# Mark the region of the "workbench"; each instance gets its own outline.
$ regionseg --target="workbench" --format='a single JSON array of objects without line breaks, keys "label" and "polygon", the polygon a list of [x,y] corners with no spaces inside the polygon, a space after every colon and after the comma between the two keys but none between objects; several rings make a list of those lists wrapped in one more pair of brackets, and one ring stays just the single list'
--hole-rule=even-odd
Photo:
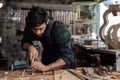
[{"label": "workbench", "polygon": [[[81,63],[79,62],[79,64],[76,64],[80,67],[92,66],[91,65],[90,63],[93,62],[91,60],[92,56],[91,58],[92,55],[96,55],[96,54],[100,56],[100,64],[106,66],[106,65],[110,65],[114,66],[114,63],[116,63],[116,53],[114,49],[114,51],[112,50],[107,49],[103,49],[88,45],[89,46],[85,45],[75,45],[77,49],[76,53],[76,57],[78,61],[82,61],[81,62]],[[120,51],[120,50],[116,50],[116,51]],[[83,61],[85,63],[82,63]]]},{"label": "workbench", "polygon": [[[67,70],[57,70],[55,71],[55,75],[53,75],[53,71],[45,72],[43,75],[41,72],[37,72],[33,74],[35,75],[31,75],[31,73],[27,73],[27,71],[23,76],[21,75],[23,70],[18,70],[14,71],[8,71],[7,70],[8,74],[0,79],[0,80],[68,80],[69,79],[73,80],[77,80],[79,79],[75,76],[71,76],[71,73],[67,72]],[[7,71],[1,71],[0,74],[3,74]],[[55,76],[55,79],[54,78]]]},{"label": "workbench", "polygon": [[[56,70],[45,72],[44,71],[44,75],[42,72],[35,72],[34,75],[30,75],[32,74],[29,72],[24,73],[24,75],[21,75],[23,71],[23,70],[8,71],[0,71],[0,80],[116,80],[120,80],[120,73],[116,74],[118,75],[114,77],[117,79],[111,78],[111,75],[107,76],[103,76],[99,76],[94,73],[93,74],[93,69],[91,68],[83,68],[86,69],[88,71],[90,71],[90,74],[94,75],[95,78],[92,78],[92,79],[88,77],[87,77],[81,73],[81,68],[76,68],[78,69],[72,69],[64,70],[62,69]],[[71,71],[75,72],[81,75],[81,77],[76,74],[72,73]],[[106,79],[105,77],[106,77],[108,78]]]}]

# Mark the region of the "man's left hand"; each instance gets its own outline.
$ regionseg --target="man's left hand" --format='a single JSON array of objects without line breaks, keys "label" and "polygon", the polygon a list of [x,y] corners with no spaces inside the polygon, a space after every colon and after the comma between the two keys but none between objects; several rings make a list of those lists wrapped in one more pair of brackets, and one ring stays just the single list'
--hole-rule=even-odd
[{"label": "man's left hand", "polygon": [[42,71],[48,71],[49,69],[49,68],[39,61],[33,61],[31,65],[31,67],[32,67],[37,70]]}]

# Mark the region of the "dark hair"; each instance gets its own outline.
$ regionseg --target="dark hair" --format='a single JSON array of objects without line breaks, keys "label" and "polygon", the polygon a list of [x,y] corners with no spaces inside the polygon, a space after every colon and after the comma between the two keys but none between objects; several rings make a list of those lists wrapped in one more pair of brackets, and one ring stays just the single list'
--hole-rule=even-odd
[{"label": "dark hair", "polygon": [[45,22],[47,22],[48,18],[48,16],[47,12],[44,8],[38,7],[32,7],[34,8],[30,9],[30,11],[29,11],[27,16],[26,19],[26,25],[28,25],[32,28],[33,27],[35,27]]}]

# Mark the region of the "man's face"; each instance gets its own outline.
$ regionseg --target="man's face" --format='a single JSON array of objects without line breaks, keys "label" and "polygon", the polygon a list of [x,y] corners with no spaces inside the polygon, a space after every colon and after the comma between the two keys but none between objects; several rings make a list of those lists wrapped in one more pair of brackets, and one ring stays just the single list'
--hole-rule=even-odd
[{"label": "man's face", "polygon": [[37,35],[39,37],[41,37],[45,31],[46,27],[46,23],[42,23],[44,24],[41,24],[37,26],[32,28],[32,29],[36,36]]}]

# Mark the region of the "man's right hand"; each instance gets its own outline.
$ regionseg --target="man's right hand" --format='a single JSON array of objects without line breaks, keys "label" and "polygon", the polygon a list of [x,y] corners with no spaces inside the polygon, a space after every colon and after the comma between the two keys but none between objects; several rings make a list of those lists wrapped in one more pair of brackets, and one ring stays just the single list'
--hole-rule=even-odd
[{"label": "man's right hand", "polygon": [[36,48],[32,45],[31,44],[28,48],[28,52],[31,63],[32,62],[36,59],[37,59],[38,55],[38,52]]}]

